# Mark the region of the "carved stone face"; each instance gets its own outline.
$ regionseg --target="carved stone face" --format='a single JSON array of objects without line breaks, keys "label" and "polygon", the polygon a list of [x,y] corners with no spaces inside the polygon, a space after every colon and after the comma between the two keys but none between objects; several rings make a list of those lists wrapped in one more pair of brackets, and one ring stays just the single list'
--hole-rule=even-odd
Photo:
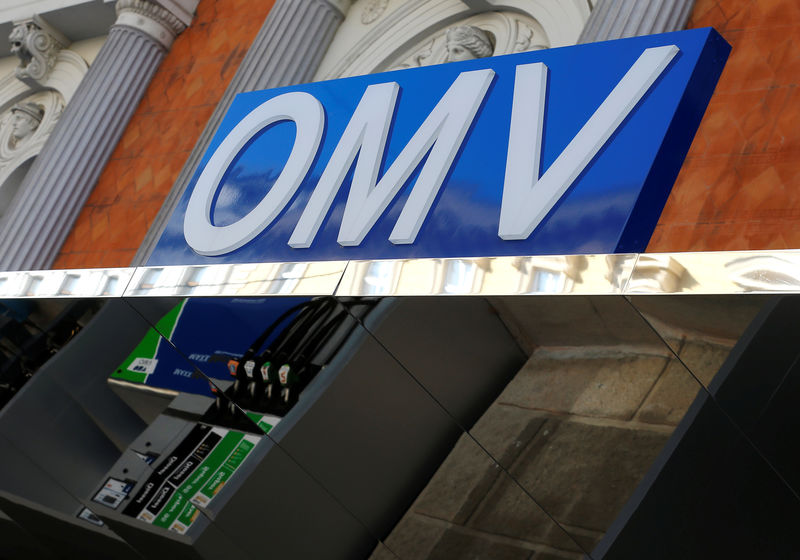
[{"label": "carved stone face", "polygon": [[482,29],[472,26],[459,26],[448,29],[446,37],[447,62],[453,62],[481,58],[491,56],[493,52],[493,48],[488,35]]},{"label": "carved stone face", "polygon": [[38,128],[39,122],[28,114],[18,111],[14,111],[12,121],[12,135],[17,142],[33,134],[34,131]]},{"label": "carved stone face", "polygon": [[9,41],[11,45],[11,53],[23,59],[30,58],[24,45],[25,38],[27,33],[27,28],[26,24],[18,24],[13,29],[9,37]]},{"label": "carved stone face", "polygon": [[452,62],[461,61],[475,59],[476,57],[466,48],[460,44],[456,43],[452,44],[448,43],[447,48],[447,61]]}]

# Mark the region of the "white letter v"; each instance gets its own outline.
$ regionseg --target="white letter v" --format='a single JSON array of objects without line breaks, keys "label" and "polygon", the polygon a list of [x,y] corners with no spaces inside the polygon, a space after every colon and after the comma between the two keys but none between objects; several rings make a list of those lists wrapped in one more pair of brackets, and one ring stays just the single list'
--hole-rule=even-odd
[{"label": "white letter v", "polygon": [[509,141],[498,234],[504,240],[526,239],[550,211],[650,88],[680,49],[674,45],[646,49],[563,151],[540,178],[542,134],[548,68],[542,63],[519,65],[516,70]]}]

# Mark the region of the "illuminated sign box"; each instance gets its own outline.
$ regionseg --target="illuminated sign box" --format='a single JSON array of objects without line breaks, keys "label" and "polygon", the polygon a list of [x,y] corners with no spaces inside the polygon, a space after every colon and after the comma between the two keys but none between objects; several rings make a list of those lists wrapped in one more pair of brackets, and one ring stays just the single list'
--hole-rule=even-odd
[{"label": "illuminated sign box", "polygon": [[148,265],[264,262],[638,252],[644,251],[731,49],[713,29],[700,29],[468,61],[241,94],[234,100],[149,261]]}]

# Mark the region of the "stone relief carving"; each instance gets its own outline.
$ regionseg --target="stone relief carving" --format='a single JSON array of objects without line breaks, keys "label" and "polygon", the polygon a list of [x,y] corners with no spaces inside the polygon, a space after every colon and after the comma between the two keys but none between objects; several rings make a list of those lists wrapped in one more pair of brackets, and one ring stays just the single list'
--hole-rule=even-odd
[{"label": "stone relief carving", "polygon": [[365,25],[369,25],[375,21],[384,13],[389,2],[389,0],[370,0],[361,12],[361,22]]},{"label": "stone relief carving", "polygon": [[493,39],[488,32],[478,27],[469,25],[461,25],[448,28],[445,35],[446,62],[453,62],[487,57],[492,56],[494,49],[494,43]]},{"label": "stone relief carving", "polygon": [[36,154],[54,127],[64,108],[65,104],[63,99],[57,92],[43,91],[31,95],[0,113],[0,185],[6,166],[16,160],[25,159]]},{"label": "stone relief carving", "polygon": [[591,12],[588,0],[402,0],[389,0],[385,11],[368,25],[363,25],[362,16],[369,17],[378,6],[380,0],[356,0],[322,61],[314,79],[325,80],[430,64],[444,63],[446,59],[446,30],[451,27],[467,25],[479,28],[494,39],[493,55],[498,55],[575,44]]},{"label": "stone relief carving", "polygon": [[19,184],[31,161],[41,150],[60,117],[65,105],[63,97],[56,91],[39,91],[8,107],[0,115],[0,216],[4,213],[6,207],[14,195]]},{"label": "stone relief carving", "polygon": [[13,29],[9,37],[11,45],[11,52],[19,58],[21,62],[15,71],[18,79],[26,82],[30,80],[37,82],[41,81],[52,71],[56,64],[58,52],[68,45],[68,41],[60,34],[39,18],[35,18],[17,24]]},{"label": "stone relief carving", "polygon": [[9,36],[12,51],[20,60],[19,66],[0,79],[0,216],[5,212],[34,157],[39,153],[61,115],[64,108],[88,69],[86,62],[76,53],[66,48],[69,42],[63,35],[38,16],[17,23]]},{"label": "stone relief carving", "polygon": [[[86,62],[76,53],[68,49],[69,40],[37,15],[32,18],[17,23],[10,34],[11,51],[21,60],[13,76],[30,90],[49,89],[60,92],[67,102],[88,69]],[[0,108],[6,102],[9,88],[9,77],[0,78]]]},{"label": "stone relief carving", "polygon": [[437,31],[387,64],[385,69],[398,69],[423,66],[519,52],[549,48],[550,43],[544,31],[535,19],[521,14],[510,12],[489,12],[465,19],[457,24]]},{"label": "stone relief carving", "polygon": [[519,21],[516,22],[517,29],[516,42],[515,41],[513,52],[525,52],[531,50],[539,50],[549,47],[542,44],[535,44],[534,40],[535,32],[533,28]]},{"label": "stone relief carving", "polygon": [[11,109],[11,117],[10,122],[11,132],[9,140],[9,148],[14,150],[22,146],[35,132],[39,126],[44,115],[44,107],[37,103],[28,102],[15,104]]}]

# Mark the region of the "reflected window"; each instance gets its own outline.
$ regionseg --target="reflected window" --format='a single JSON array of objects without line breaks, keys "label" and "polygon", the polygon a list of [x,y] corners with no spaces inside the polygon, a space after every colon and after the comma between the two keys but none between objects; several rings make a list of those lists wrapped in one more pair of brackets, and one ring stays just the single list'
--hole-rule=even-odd
[{"label": "reflected window", "polygon": [[201,293],[205,295],[217,294],[222,292],[224,286],[229,279],[230,267],[208,266],[191,266],[184,269],[177,268],[171,269],[167,269],[168,274],[162,276],[159,280],[159,287],[166,289],[170,288],[170,277],[178,274],[182,274],[180,284],[182,294],[190,294]]},{"label": "reflected window", "polygon": [[446,263],[445,280],[443,290],[446,293],[466,293],[471,292],[477,268],[475,262],[461,260],[451,260]]},{"label": "reflected window", "polygon": [[214,284],[214,280],[213,275],[209,275],[209,267],[200,266],[202,267],[194,267],[187,270],[183,283],[188,289],[185,293],[195,293],[198,288]]},{"label": "reflected window", "polygon": [[108,276],[105,280],[101,293],[103,295],[112,295],[116,294],[119,284],[119,276]]},{"label": "reflected window", "polygon": [[364,288],[365,295],[375,295],[384,294],[390,292],[393,276],[394,263],[391,261],[376,261],[369,264],[368,268],[363,280]]},{"label": "reflected window", "polygon": [[308,263],[287,263],[280,266],[276,279],[271,282],[266,293],[273,294],[279,294],[292,293],[296,287],[299,281],[303,277]]},{"label": "reflected window", "polygon": [[67,274],[61,285],[59,289],[59,295],[70,295],[76,292],[76,289],[80,280],[80,276],[75,274]]},{"label": "reflected window", "polygon": [[43,282],[43,276],[31,276],[28,280],[24,292],[26,296],[32,296],[37,295],[40,289]]},{"label": "reflected window", "polygon": [[532,291],[536,292],[553,293],[560,292],[563,286],[565,275],[562,273],[544,269],[539,269],[534,272],[532,284]]},{"label": "reflected window", "polygon": [[146,271],[143,276],[139,287],[143,289],[151,289],[155,287],[159,277],[163,269],[159,268],[154,268]]}]

